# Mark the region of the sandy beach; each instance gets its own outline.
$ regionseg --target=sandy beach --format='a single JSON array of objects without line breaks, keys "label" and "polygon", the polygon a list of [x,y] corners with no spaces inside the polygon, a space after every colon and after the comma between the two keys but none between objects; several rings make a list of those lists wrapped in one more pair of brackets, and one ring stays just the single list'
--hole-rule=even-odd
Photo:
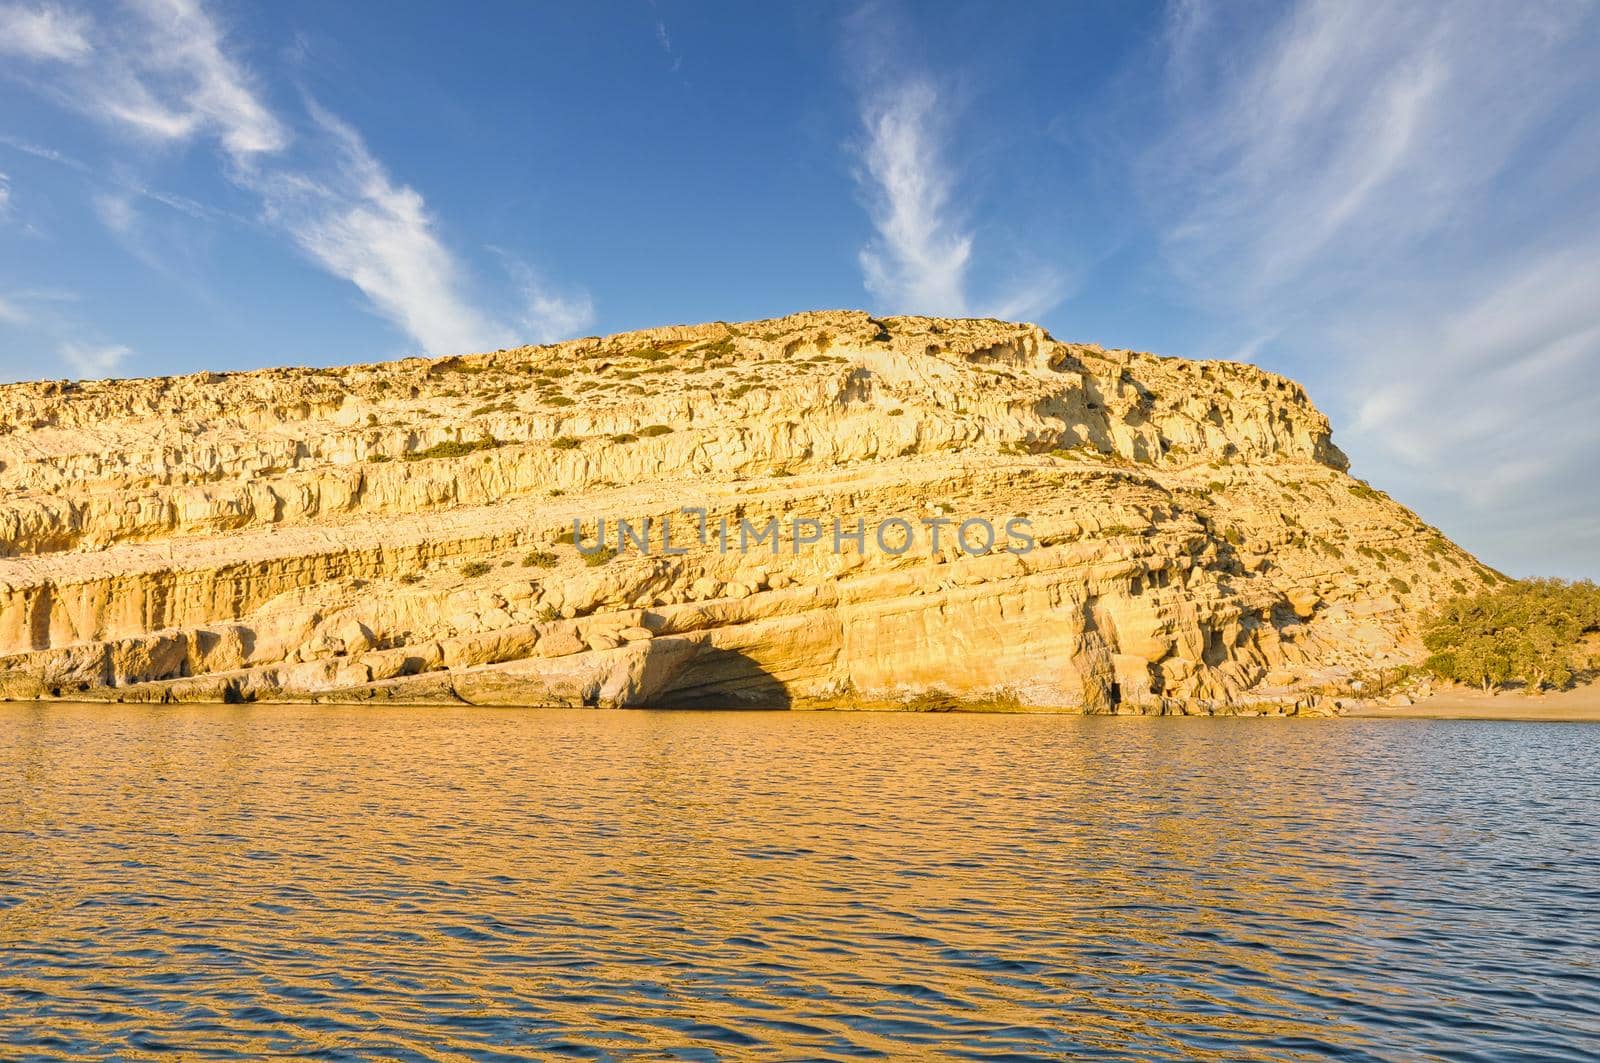
[{"label": "sandy beach", "polygon": [[1588,683],[1567,691],[1530,696],[1514,691],[1492,694],[1466,689],[1445,690],[1409,706],[1376,705],[1348,712],[1347,716],[1369,718],[1470,719],[1557,722],[1600,722],[1600,684]]}]

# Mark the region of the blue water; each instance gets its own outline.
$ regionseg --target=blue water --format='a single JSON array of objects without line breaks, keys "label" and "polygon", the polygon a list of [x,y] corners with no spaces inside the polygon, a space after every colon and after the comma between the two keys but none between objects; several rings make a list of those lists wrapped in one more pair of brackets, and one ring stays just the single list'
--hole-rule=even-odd
[{"label": "blue water", "polygon": [[742,714],[235,706],[171,707],[0,705],[0,1059],[41,1059],[874,1059],[1600,1059],[1600,726],[1461,722],[764,713]]}]

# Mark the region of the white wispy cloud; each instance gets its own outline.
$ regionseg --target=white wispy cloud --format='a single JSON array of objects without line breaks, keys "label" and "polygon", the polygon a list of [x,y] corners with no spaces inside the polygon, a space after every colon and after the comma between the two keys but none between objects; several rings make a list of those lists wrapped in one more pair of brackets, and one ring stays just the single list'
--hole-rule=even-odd
[{"label": "white wispy cloud", "polygon": [[520,260],[501,252],[508,272],[517,286],[523,304],[517,318],[519,334],[527,340],[536,343],[546,343],[579,335],[593,324],[595,317],[592,299],[585,293],[580,292],[573,294],[557,293],[536,271]]},{"label": "white wispy cloud", "polygon": [[437,225],[420,192],[396,183],[353,128],[310,101],[307,106],[327,147],[316,170],[273,171],[243,179],[261,195],[269,219],[288,233],[305,253],[329,271],[354,283],[380,312],[433,352],[479,350],[527,340],[544,341],[568,337],[593,321],[592,307],[585,295],[567,300],[551,292],[525,264],[501,251],[526,304],[507,317],[485,311],[465,295],[464,271],[438,235]]},{"label": "white wispy cloud", "polygon": [[116,128],[156,141],[182,141],[203,134],[216,135],[236,163],[283,148],[289,139],[287,130],[259,98],[252,75],[227,52],[221,31],[195,0],[128,0],[129,17],[103,23],[56,5],[46,4],[26,11],[27,25],[36,27],[32,44],[17,50],[20,55],[46,64],[51,70],[43,87],[62,102]]},{"label": "white wispy cloud", "polygon": [[863,98],[861,118],[867,139],[861,152],[869,210],[878,238],[859,253],[867,290],[885,303],[903,311],[958,316],[967,313],[966,277],[972,254],[972,237],[951,210],[953,175],[944,156],[944,131],[939,128],[938,93],[928,80],[912,80],[880,87]]},{"label": "white wispy cloud", "polygon": [[436,234],[436,226],[422,196],[409,186],[396,184],[353,128],[312,104],[312,116],[330,148],[326,163],[318,172],[276,171],[248,181],[262,196],[269,219],[284,229],[306,254],[329,271],[354,283],[383,315],[391,319],[430,351],[476,350],[501,339],[498,327],[463,297],[459,266]]},{"label": "white wispy cloud", "polygon": [[658,45],[666,57],[671,60],[670,70],[675,73],[681,69],[683,61],[682,57],[675,48],[665,21],[660,14],[656,0],[649,0],[650,11],[654,17],[654,28]]},{"label": "white wispy cloud", "polygon": [[[288,124],[268,105],[251,70],[231,51],[225,34],[198,0],[129,0],[129,17],[101,23],[52,5],[30,9],[30,17],[64,34],[69,28],[83,46],[31,47],[25,55],[46,65],[53,75],[41,89],[67,105],[141,138],[177,142],[210,140],[221,150],[229,180],[260,197],[264,219],[285,233],[313,263],[358,287],[377,311],[430,352],[480,349],[521,340],[524,328],[547,329],[592,319],[587,297],[564,299],[536,285],[526,304],[503,314],[488,311],[467,295],[466,271],[439,234],[439,225],[420,192],[394,179],[353,128],[308,100],[308,142],[297,146]],[[138,256],[146,252],[132,237],[138,220],[128,190],[198,217],[214,213],[202,205],[121,181],[117,192],[98,196],[94,205],[103,222]],[[29,144],[23,149],[70,160]]]},{"label": "white wispy cloud", "polygon": [[980,315],[1014,319],[1036,317],[1060,302],[1068,288],[1061,270],[1030,262],[1025,269],[1017,264],[1029,256],[1011,248],[983,263],[991,273],[1006,265],[1012,267],[999,283],[979,286],[984,294],[974,295],[972,278],[978,235],[969,212],[961,205],[963,169],[951,156],[955,107],[938,78],[903,68],[891,43],[907,35],[903,22],[889,6],[869,4],[851,14],[847,27],[855,52],[850,61],[862,71],[858,93],[861,134],[857,149],[856,176],[875,235],[857,255],[866,289],[886,311],[948,316]]},{"label": "white wispy cloud", "polygon": [[109,376],[133,353],[129,347],[115,344],[91,344],[67,341],[59,344],[58,352],[67,365],[71,367],[78,378],[101,378]]},{"label": "white wispy cloud", "polygon": [[11,199],[10,182],[9,176],[5,172],[0,172],[0,219],[4,219],[9,212]]},{"label": "white wispy cloud", "polygon": [[77,60],[87,55],[90,49],[84,33],[87,22],[83,17],[52,5],[36,6],[21,4],[2,4],[0,8],[0,53],[36,59],[63,60]]},{"label": "white wispy cloud", "polygon": [[96,195],[93,200],[96,213],[104,224],[115,233],[125,235],[133,230],[137,222],[137,213],[128,196],[107,193]]},{"label": "white wispy cloud", "polygon": [[1599,420],[1584,411],[1600,382],[1600,235],[1600,106],[1590,72],[1600,41],[1595,5],[1539,0],[1513,6],[1478,0],[1441,5],[1374,0],[1298,0],[1257,37],[1248,36],[1261,10],[1189,1],[1172,5],[1165,42],[1172,122],[1135,163],[1168,262],[1201,304],[1235,324],[1241,345],[1265,335],[1276,348],[1326,354],[1306,368],[1333,403],[1356,417],[1342,438],[1361,470],[1423,503],[1454,532],[1509,566],[1538,567],[1543,551],[1528,532],[1531,511],[1600,523],[1600,496],[1572,488],[1592,477],[1581,458],[1600,442]]}]

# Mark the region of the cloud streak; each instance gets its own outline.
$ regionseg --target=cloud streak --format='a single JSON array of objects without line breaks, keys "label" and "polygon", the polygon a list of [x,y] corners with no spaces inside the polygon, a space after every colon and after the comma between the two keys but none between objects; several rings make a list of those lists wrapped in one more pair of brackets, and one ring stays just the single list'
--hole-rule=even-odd
[{"label": "cloud streak", "polygon": [[[465,270],[439,234],[439,225],[420,192],[394,179],[352,127],[308,100],[310,127],[298,138],[265,100],[252,73],[229,50],[224,33],[196,0],[131,0],[132,17],[109,27],[51,4],[4,15],[30,30],[20,53],[52,72],[47,90],[69,106],[140,139],[177,143],[206,139],[217,144],[229,180],[259,197],[265,221],[282,231],[309,260],[359,289],[377,311],[431,353],[479,349],[516,342],[529,327],[548,339],[550,328],[587,325],[593,314],[587,297],[566,298],[519,274],[526,304],[501,315],[488,311],[466,295]],[[101,195],[96,202],[98,214],[114,233],[127,238],[137,221],[126,196]],[[189,201],[173,202],[141,189],[141,193],[193,214]]]},{"label": "cloud streak", "polygon": [[0,8],[0,53],[33,59],[76,60],[85,57],[90,49],[84,34],[85,20],[69,12],[49,6],[33,7],[21,4],[2,4]]},{"label": "cloud streak", "polygon": [[471,350],[496,344],[501,331],[463,297],[459,266],[436,234],[436,225],[421,194],[395,182],[351,127],[312,104],[311,110],[317,126],[331,147],[328,163],[319,174],[280,171],[246,179],[247,184],[261,194],[269,220],[283,229],[312,260],[358,287],[381,314],[395,322],[429,351]]},{"label": "cloud streak", "polygon": [[58,348],[58,352],[66,363],[74,370],[76,376],[82,378],[101,378],[110,376],[133,352],[128,346],[113,344],[89,344],[74,342],[62,342]]},{"label": "cloud streak", "polygon": [[861,117],[866,136],[862,157],[871,218],[878,238],[859,253],[867,289],[881,301],[910,312],[959,316],[967,313],[966,277],[972,254],[972,236],[951,213],[952,175],[943,154],[943,135],[938,126],[938,95],[931,82],[913,80],[881,88],[864,99]]},{"label": "cloud streak", "polygon": [[[1014,268],[1005,282],[981,298],[972,294],[978,235],[967,212],[959,204],[963,171],[951,158],[953,108],[947,90],[932,76],[900,69],[891,61],[888,46],[852,57],[853,64],[866,71],[858,91],[860,129],[855,177],[873,228],[873,236],[857,254],[865,288],[888,312],[951,316],[1037,317],[1061,301],[1067,289],[1061,273],[1036,266]],[[904,34],[891,9],[869,4],[849,16],[849,35],[853,41],[894,39]]]},{"label": "cloud streak", "polygon": [[1600,436],[1581,404],[1600,384],[1600,160],[1600,106],[1588,71],[1599,42],[1594,6],[1539,0],[1513,7],[1471,0],[1445,6],[1354,0],[1299,0],[1253,39],[1237,7],[1191,2],[1172,4],[1164,46],[1171,125],[1134,163],[1168,264],[1201,306],[1233,323],[1240,345],[1265,334],[1272,348],[1325,354],[1304,364],[1314,383],[1354,418],[1345,449],[1468,541],[1509,569],[1580,568],[1579,556],[1552,557],[1529,539],[1530,511],[1600,528],[1600,498],[1572,486],[1593,480],[1586,463]]}]

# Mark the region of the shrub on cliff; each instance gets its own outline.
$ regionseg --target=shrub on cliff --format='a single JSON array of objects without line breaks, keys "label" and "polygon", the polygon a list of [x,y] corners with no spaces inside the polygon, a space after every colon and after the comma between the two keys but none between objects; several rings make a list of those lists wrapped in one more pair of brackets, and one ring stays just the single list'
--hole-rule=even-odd
[{"label": "shrub on cliff", "polygon": [[1453,598],[1441,604],[1425,621],[1422,640],[1431,653],[1424,667],[1437,677],[1492,689],[1516,681],[1532,690],[1570,686],[1576,667],[1587,664],[1576,659],[1584,636],[1600,631],[1600,588],[1588,580],[1570,583],[1554,579],[1533,579],[1499,584],[1476,594]]},{"label": "shrub on cliff", "polygon": [[405,461],[416,461],[440,458],[462,457],[480,450],[494,448],[500,446],[499,441],[488,436],[475,441],[448,441],[435,444],[423,450],[411,452],[404,455]]}]

